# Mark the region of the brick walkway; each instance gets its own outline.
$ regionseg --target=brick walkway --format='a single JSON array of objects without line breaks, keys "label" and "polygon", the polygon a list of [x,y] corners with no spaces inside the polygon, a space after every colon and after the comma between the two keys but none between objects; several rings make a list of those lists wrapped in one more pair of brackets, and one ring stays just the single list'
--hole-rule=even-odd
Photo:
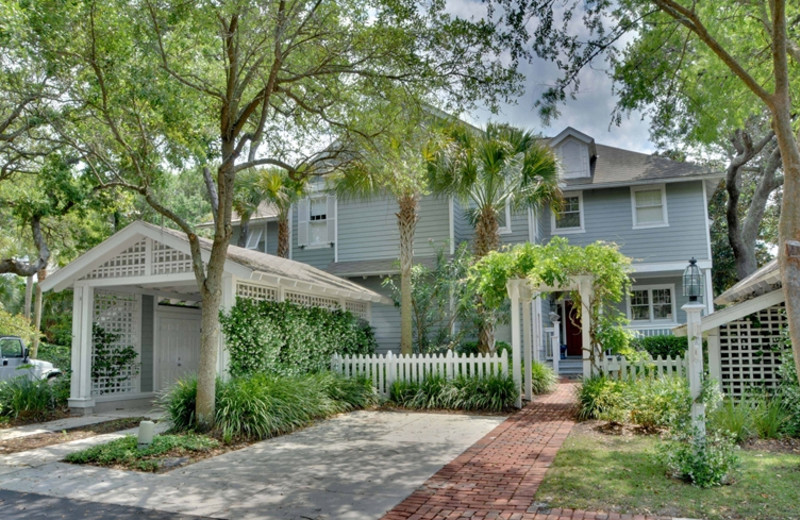
[{"label": "brick walkway", "polygon": [[541,520],[593,519],[598,520],[660,520],[660,517],[554,509],[542,509],[533,503],[533,498],[558,450],[574,425],[575,385],[562,383],[554,393],[537,398],[522,410],[500,425],[435,474],[418,489],[384,516],[382,520],[472,519]]}]

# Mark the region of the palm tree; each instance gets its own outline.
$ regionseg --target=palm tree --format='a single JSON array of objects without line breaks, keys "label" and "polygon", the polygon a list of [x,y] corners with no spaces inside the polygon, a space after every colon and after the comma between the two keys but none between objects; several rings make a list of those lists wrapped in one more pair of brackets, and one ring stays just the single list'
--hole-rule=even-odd
[{"label": "palm tree", "polygon": [[239,174],[234,189],[233,208],[237,213],[240,218],[240,231],[237,246],[242,247],[246,247],[249,234],[249,223],[252,216],[256,211],[261,203],[265,198],[265,194],[261,188],[259,181],[261,174],[258,170],[249,170]]},{"label": "palm tree", "polygon": [[413,245],[420,197],[429,193],[426,167],[429,160],[429,146],[433,141],[429,132],[420,130],[408,132],[404,138],[386,138],[374,140],[368,152],[363,154],[360,161],[355,161],[345,170],[331,175],[330,183],[339,198],[365,199],[378,195],[388,195],[396,200],[398,207],[396,215],[400,239],[399,249],[401,308],[401,354],[413,353],[413,330],[411,274],[413,263]]},{"label": "palm tree", "polygon": [[[430,168],[432,189],[437,193],[453,196],[472,212],[475,229],[474,252],[477,260],[500,247],[499,216],[508,205],[512,210],[534,207],[546,203],[555,204],[560,198],[557,161],[553,152],[532,133],[503,124],[489,124],[483,133],[461,125],[452,127],[449,132],[450,142],[438,152]],[[490,309],[485,310],[479,338],[479,347],[486,352],[494,350],[494,320]]]},{"label": "palm tree", "polygon": [[308,177],[301,175],[294,179],[285,170],[275,169],[263,170],[258,183],[265,196],[265,200],[273,204],[277,211],[278,229],[278,246],[277,253],[279,257],[288,258],[289,254],[289,218],[292,205],[299,201],[307,195]]}]

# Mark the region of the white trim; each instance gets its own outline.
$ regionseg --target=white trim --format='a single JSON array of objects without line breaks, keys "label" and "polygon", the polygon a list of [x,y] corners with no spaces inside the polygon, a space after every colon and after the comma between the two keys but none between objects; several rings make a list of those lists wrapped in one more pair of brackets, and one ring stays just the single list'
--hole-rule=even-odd
[{"label": "white trim", "polygon": [[[626,298],[626,313],[630,321],[632,327],[647,325],[658,325],[663,324],[667,328],[677,322],[676,292],[675,288],[675,284],[654,284],[652,285],[633,285],[630,292]],[[672,317],[665,319],[655,319],[653,316],[653,305],[652,290],[670,289],[670,300]],[[634,291],[647,291],[648,295],[648,311],[650,318],[647,320],[635,320],[632,315],[631,293]]]},{"label": "white trim", "polygon": [[507,202],[504,209],[505,217],[505,226],[498,227],[498,234],[503,235],[507,235],[512,233],[511,222],[511,213],[510,204]]},{"label": "white trim", "polygon": [[536,208],[528,207],[527,209],[528,231],[528,239],[529,243],[534,244],[536,243],[536,227],[537,221]]},{"label": "white trim", "polygon": [[338,226],[339,222],[338,215],[338,197],[334,197],[334,241],[333,239],[334,244],[334,262],[338,262]]},{"label": "white trim", "polygon": [[448,200],[449,222],[449,254],[453,255],[455,251],[455,241],[454,218],[454,201],[451,195]]},{"label": "white trim", "polygon": [[[633,229],[644,229],[662,227],[669,227],[667,201],[666,192],[666,188],[664,184],[657,184],[659,185],[635,186],[630,186],[630,192]],[[644,191],[654,191],[658,189],[660,190],[661,196],[662,222],[653,223],[639,224],[637,220],[637,216],[636,193]]]},{"label": "white trim", "polygon": [[636,181],[623,181],[602,183],[574,184],[567,185],[564,189],[573,190],[580,190],[601,189],[625,187],[661,184],[668,184],[697,181],[702,181],[720,179],[725,178],[723,173],[709,172],[708,174],[702,175],[697,175],[682,177],[677,177],[665,179],[644,180]]},{"label": "white trim", "polygon": [[563,193],[563,198],[572,198],[577,197],[579,200],[579,211],[580,227],[563,228],[558,228],[557,223],[556,212],[551,212],[551,235],[573,234],[578,233],[585,233],[584,208],[583,191],[571,191]]},{"label": "white trim", "polygon": [[[682,261],[663,263],[652,263],[632,264],[634,274],[635,273],[653,273],[663,271],[676,271],[683,272],[688,264],[688,260],[686,261]],[[697,261],[697,265],[702,269],[711,269],[713,263],[708,259],[702,259]]]},{"label": "white trim", "polygon": [[295,204],[291,204],[289,210],[288,228],[289,240],[289,249],[288,256],[290,260],[293,259],[293,251],[294,247],[293,238],[294,240],[293,233],[293,224],[295,208]]},{"label": "white trim", "polygon": [[714,312],[713,291],[712,269],[706,269],[704,270],[706,286],[705,291],[706,294],[704,299],[706,304],[706,315],[709,315]]},{"label": "white trim", "polygon": [[[706,183],[702,181],[703,195],[703,200],[704,218],[706,234],[706,238],[708,247],[707,250],[707,254],[709,259],[713,259],[710,234],[710,220],[708,210],[708,206],[709,202],[707,196],[707,190]],[[711,295],[713,293],[709,291],[707,300],[712,301]],[[713,308],[708,312],[713,312]]]}]

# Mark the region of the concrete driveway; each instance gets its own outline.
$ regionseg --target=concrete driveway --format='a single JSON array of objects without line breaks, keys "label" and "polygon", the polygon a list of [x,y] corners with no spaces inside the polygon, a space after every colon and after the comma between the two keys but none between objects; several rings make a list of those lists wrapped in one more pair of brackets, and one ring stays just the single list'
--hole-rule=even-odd
[{"label": "concrete driveway", "polygon": [[164,474],[155,475],[65,464],[54,461],[73,448],[63,445],[12,456],[0,457],[0,488],[59,497],[138,507],[182,514],[234,519],[269,519],[358,520],[377,519],[406,497],[439,469],[502,422],[504,418],[445,414],[360,411],[336,417],[292,434],[265,441]]}]

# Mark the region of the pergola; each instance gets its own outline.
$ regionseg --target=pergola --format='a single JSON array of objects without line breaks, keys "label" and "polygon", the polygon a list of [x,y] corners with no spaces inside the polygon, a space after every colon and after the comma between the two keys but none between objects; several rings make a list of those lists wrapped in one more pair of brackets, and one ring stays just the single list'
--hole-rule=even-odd
[{"label": "pergola", "polygon": [[[590,330],[591,326],[591,314],[588,308],[593,292],[592,284],[593,278],[589,275],[573,276],[568,282],[555,286],[531,283],[528,279],[519,277],[508,280],[506,286],[511,303],[512,367],[513,378],[518,387],[523,386],[525,400],[532,400],[532,378],[530,369],[535,345],[536,361],[540,361],[538,347],[543,341],[542,321],[541,316],[533,316],[532,303],[540,298],[541,293],[568,291],[579,291],[582,308],[582,338],[583,372],[585,378],[591,376],[591,362],[590,358],[591,346]],[[554,351],[553,356],[554,368],[557,374],[558,352]],[[518,397],[517,406],[521,407],[523,394]],[[520,304],[522,308],[522,323],[520,323]],[[536,310],[541,309],[540,305],[535,305]],[[525,369],[523,370],[523,355]]]}]

